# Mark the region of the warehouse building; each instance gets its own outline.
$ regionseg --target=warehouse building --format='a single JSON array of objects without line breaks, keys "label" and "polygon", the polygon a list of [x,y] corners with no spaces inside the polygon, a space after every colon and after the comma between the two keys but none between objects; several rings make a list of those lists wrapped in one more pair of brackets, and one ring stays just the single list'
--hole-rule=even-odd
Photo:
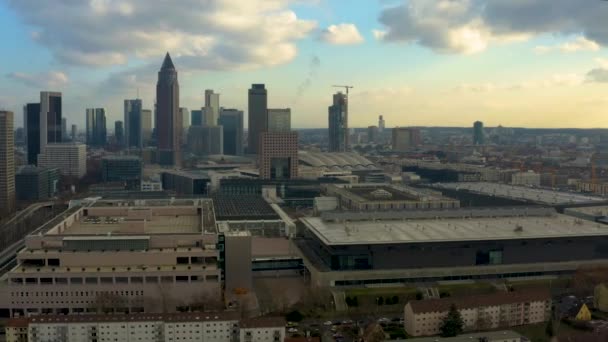
[{"label": "warehouse building", "polygon": [[356,211],[376,211],[399,210],[440,209],[459,208],[459,201],[442,196],[442,194],[436,191],[411,188],[412,187],[394,185],[365,183],[363,184],[333,184],[325,185],[325,193],[329,196],[337,198],[342,209]]},{"label": "warehouse building", "polygon": [[397,284],[423,282],[526,277],[569,274],[584,264],[608,263],[608,229],[603,225],[555,213],[552,208],[503,209],[486,209],[387,212],[385,217],[381,213],[360,213],[356,215],[344,215],[349,213],[323,213],[321,217],[309,217],[300,219],[306,229],[307,238],[296,241],[310,275],[313,286],[363,286],[377,284]]}]

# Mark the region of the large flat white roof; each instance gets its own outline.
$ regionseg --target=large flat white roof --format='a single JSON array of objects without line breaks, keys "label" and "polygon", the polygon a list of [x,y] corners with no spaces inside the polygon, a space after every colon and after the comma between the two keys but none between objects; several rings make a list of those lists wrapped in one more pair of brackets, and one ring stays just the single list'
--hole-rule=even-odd
[{"label": "large flat white roof", "polygon": [[339,222],[327,222],[318,217],[309,217],[301,219],[311,232],[327,245],[378,244],[445,242],[495,240],[524,239],[593,236],[608,236],[608,226],[563,215],[557,214],[553,216],[529,217],[477,218],[463,218],[371,221]]},{"label": "large flat white roof", "polygon": [[459,182],[457,183],[437,183],[433,185],[435,187],[456,190],[466,190],[492,196],[496,196],[528,201],[539,203],[552,205],[561,204],[570,204],[596,202],[601,202],[607,200],[599,197],[584,195],[585,194],[557,191],[520,186],[497,183],[483,182]]}]

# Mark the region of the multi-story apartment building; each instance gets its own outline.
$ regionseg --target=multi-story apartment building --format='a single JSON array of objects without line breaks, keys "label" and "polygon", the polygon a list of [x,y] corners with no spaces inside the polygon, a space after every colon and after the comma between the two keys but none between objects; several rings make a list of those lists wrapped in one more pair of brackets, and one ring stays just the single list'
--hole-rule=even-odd
[{"label": "multi-story apartment building", "polygon": [[194,313],[139,314],[121,315],[96,315],[36,316],[28,318],[15,318],[8,321],[6,329],[7,342],[41,342],[45,341],[86,342],[92,341],[103,342],[126,341],[167,342],[187,341],[198,342],[233,342],[238,341],[239,326],[238,312],[198,312]]},{"label": "multi-story apartment building", "polygon": [[0,308],[7,310],[12,317],[40,314],[162,312],[172,312],[191,309],[216,302],[221,298],[221,271],[218,267],[217,232],[212,201],[207,199],[190,200],[138,200],[132,201],[92,200],[74,204],[66,211],[25,238],[25,248],[17,253],[17,265],[0,279]]},{"label": "multi-story apartment building", "polygon": [[484,330],[545,322],[550,319],[551,309],[551,297],[548,291],[527,291],[525,292],[501,292],[492,294],[454,298],[431,299],[410,301],[406,304],[404,311],[405,331],[412,336],[426,336],[439,334],[441,325],[451,306],[455,306],[462,316],[465,331]]},{"label": "multi-story apartment building", "polygon": [[257,318],[240,320],[240,331],[239,333],[240,337],[239,342],[280,342],[284,341],[286,335],[285,332],[285,326],[286,322],[284,318],[274,317],[268,317],[264,318]]},{"label": "multi-story apartment building", "polygon": [[57,168],[62,175],[80,178],[84,177],[86,174],[86,145],[79,143],[51,143],[46,145],[42,151],[38,156],[38,166],[44,168]]}]

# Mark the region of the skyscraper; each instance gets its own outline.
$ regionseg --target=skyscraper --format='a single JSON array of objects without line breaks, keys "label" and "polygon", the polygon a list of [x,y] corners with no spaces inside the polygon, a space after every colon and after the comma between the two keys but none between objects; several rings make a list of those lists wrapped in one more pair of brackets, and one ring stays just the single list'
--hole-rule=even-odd
[{"label": "skyscraper", "polygon": [[242,155],[243,153],[243,111],[232,109],[226,109],[222,108],[220,112],[219,122],[223,127],[223,152],[227,155]]},{"label": "skyscraper", "polygon": [[203,110],[192,110],[191,113],[191,125],[194,126],[202,126],[203,122],[203,113],[202,115]]},{"label": "skyscraper", "polygon": [[376,143],[378,139],[378,132],[379,130],[377,126],[368,126],[368,133],[367,135],[368,139],[368,143]]},{"label": "skyscraper", "polygon": [[179,114],[182,124],[182,129],[181,134],[182,144],[186,144],[187,138],[188,129],[190,125],[190,111],[185,107],[180,107],[179,110]]},{"label": "skyscraper", "polygon": [[125,145],[128,148],[142,148],[142,118],[143,114],[142,103],[142,99],[132,99],[130,100],[124,100],[124,123]]},{"label": "skyscraper", "polygon": [[115,121],[114,134],[116,144],[121,145],[125,144],[124,143],[124,126],[122,121],[118,120],[119,121]]},{"label": "skyscraper", "polygon": [[284,109],[268,109],[267,113],[268,119],[268,125],[267,132],[291,132],[291,108],[286,108]]},{"label": "skyscraper", "polygon": [[39,151],[43,151],[47,143],[58,143],[62,141],[61,133],[62,111],[62,94],[59,92],[40,92],[40,147]]},{"label": "skyscraper", "polygon": [[346,152],[349,148],[349,140],[347,99],[346,95],[341,92],[339,92],[333,95],[333,105],[328,107],[329,135],[329,144],[328,148],[330,152]]},{"label": "skyscraper", "polygon": [[268,126],[267,119],[267,91],[264,84],[252,84],[252,86],[248,92],[248,152],[254,154],[258,154],[258,148],[260,143],[259,138],[261,133],[266,131]]},{"label": "skyscraper", "polygon": [[97,146],[101,147],[106,145],[107,140],[107,136],[106,117],[104,108],[87,108],[86,111],[86,141],[87,145],[92,146]]},{"label": "skyscraper", "polygon": [[41,135],[40,131],[41,127],[40,117],[41,119],[40,103],[28,103],[24,109],[24,114],[25,125],[27,129],[26,135],[27,143],[27,156],[28,164],[37,165],[37,157],[41,150],[40,151],[41,141],[40,143]]},{"label": "skyscraper", "polygon": [[378,126],[379,132],[383,132],[385,128],[385,120],[383,119],[383,115],[379,115],[379,119]]},{"label": "skyscraper", "polygon": [[216,126],[218,123],[219,114],[220,110],[220,100],[219,98],[220,94],[216,93],[211,89],[207,89],[205,92],[205,105],[204,109],[205,119],[205,125],[210,126]]},{"label": "skyscraper", "polygon": [[473,127],[473,144],[476,145],[483,145],[485,142],[484,131],[483,126],[483,122],[479,121],[475,121]]},{"label": "skyscraper", "polygon": [[13,129],[14,125],[14,117],[12,112],[6,111],[0,111],[0,217],[3,218],[15,211],[15,177],[14,154],[14,133]]},{"label": "skyscraper", "polygon": [[62,141],[64,141],[68,140],[67,133],[67,121],[65,117],[62,117],[61,122],[61,133]]},{"label": "skyscraper", "polygon": [[141,122],[142,130],[142,144],[144,145],[148,145],[152,137],[152,111],[148,109],[144,109],[143,111],[142,109],[142,118]]},{"label": "skyscraper", "polygon": [[76,124],[72,124],[71,127],[71,138],[72,142],[75,142],[77,137],[77,126]]},{"label": "skyscraper", "polygon": [[157,114],[155,126],[158,144],[158,162],[162,165],[179,165],[181,158],[180,154],[181,148],[181,135],[183,127],[179,113],[179,93],[178,74],[168,52],[159,71],[156,93],[157,105]]}]

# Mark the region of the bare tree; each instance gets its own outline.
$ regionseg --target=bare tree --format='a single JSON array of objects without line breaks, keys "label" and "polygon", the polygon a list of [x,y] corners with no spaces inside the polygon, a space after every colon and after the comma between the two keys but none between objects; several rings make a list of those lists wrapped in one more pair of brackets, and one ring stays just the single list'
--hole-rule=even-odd
[{"label": "bare tree", "polygon": [[95,296],[95,300],[91,303],[90,307],[95,309],[99,313],[111,313],[122,309],[126,310],[128,308],[129,304],[128,298],[123,296],[104,291]]},{"label": "bare tree", "polygon": [[224,308],[221,298],[216,294],[214,294],[209,291],[202,291],[194,296],[193,296],[189,304],[190,308],[194,311],[199,311],[220,310]]}]

